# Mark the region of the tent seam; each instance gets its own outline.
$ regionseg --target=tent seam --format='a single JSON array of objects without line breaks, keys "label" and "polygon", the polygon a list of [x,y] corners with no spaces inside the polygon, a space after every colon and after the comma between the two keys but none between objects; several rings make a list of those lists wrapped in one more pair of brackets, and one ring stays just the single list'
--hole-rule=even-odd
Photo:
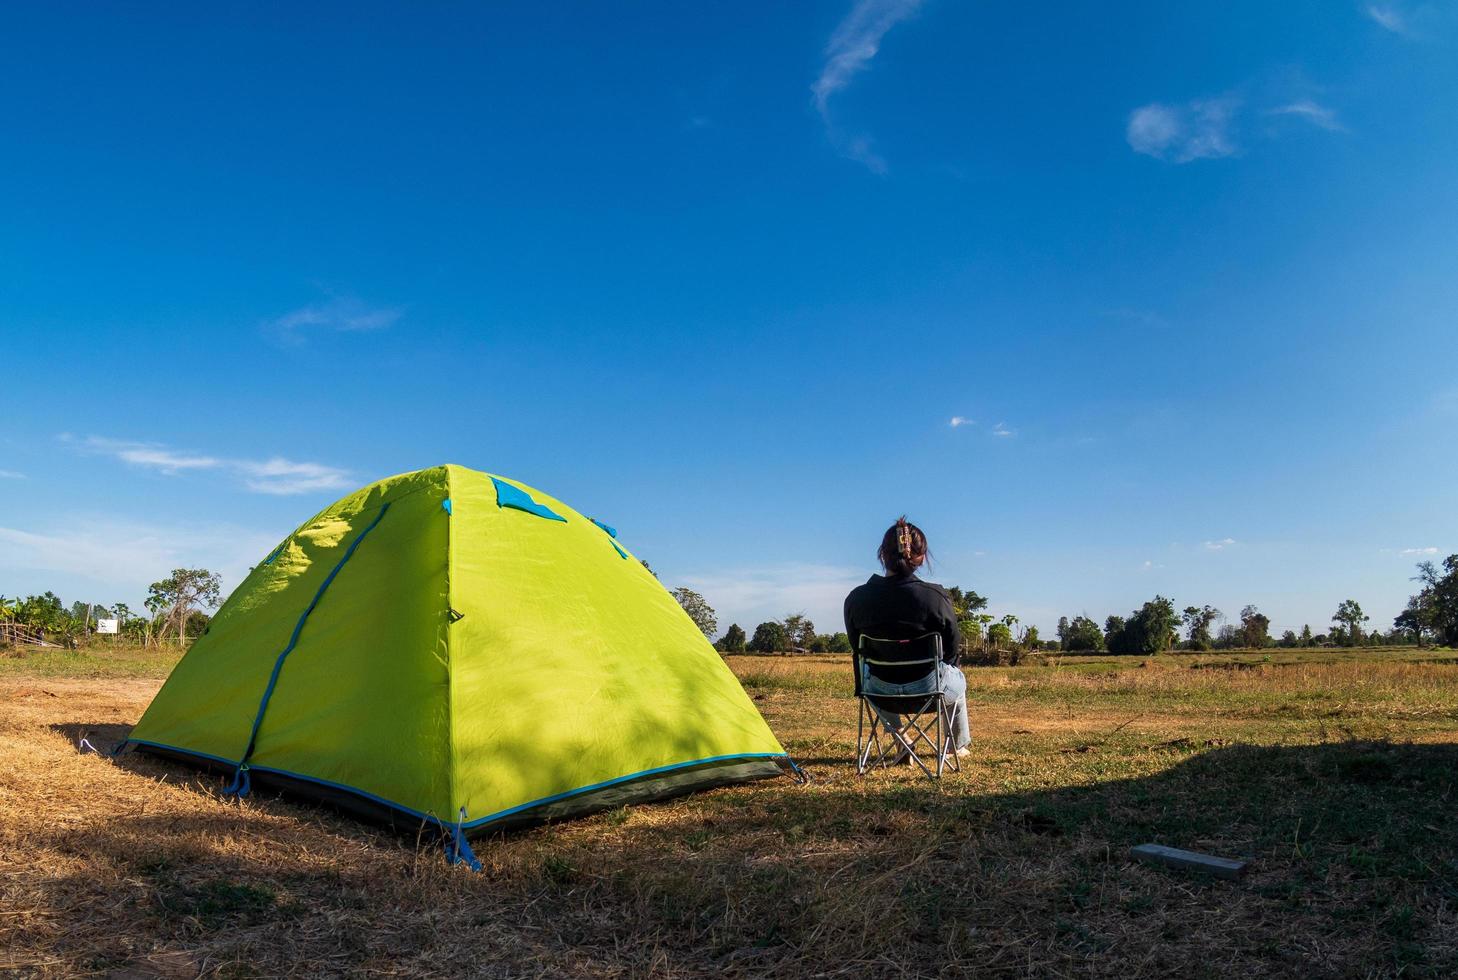
[{"label": "tent seam", "polygon": [[[454,516],[453,511],[447,513],[446,538],[446,600],[447,613],[444,626],[445,636],[447,788],[450,818],[459,826],[463,819],[461,812],[463,805],[457,797],[457,764],[454,717],[455,712],[454,693],[454,632],[451,611],[455,610],[453,589],[454,585]],[[446,497],[454,500],[453,476],[451,467],[449,463],[445,467]]]},{"label": "tent seam", "polygon": [[296,647],[306,623],[339,573],[363,540],[381,522],[393,502],[386,502],[372,521],[354,538],[339,561],[329,573],[300,617],[284,650],[278,655],[261,699],[244,752],[237,764],[240,773],[245,769],[254,751],[268,705],[279,681],[284,663],[289,655]]}]

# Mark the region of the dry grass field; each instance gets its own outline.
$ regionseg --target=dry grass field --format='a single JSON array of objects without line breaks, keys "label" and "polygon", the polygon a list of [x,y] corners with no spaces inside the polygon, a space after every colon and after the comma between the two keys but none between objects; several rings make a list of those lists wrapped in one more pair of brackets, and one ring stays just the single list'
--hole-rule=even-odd
[{"label": "dry grass field", "polygon": [[[0,659],[0,974],[27,976],[641,976],[1444,977],[1458,974],[1458,654],[1428,651],[1068,660],[1043,666],[969,669],[975,754],[939,786],[906,769],[856,778],[851,761],[856,715],[843,659],[730,658],[771,725],[814,777],[809,787],[775,779],[479,841],[482,875],[444,866],[439,850],[313,806],[265,795],[227,801],[220,780],[137,755],[111,759],[76,749],[80,738],[106,748],[136,720],[167,670],[170,657],[103,651]],[[1245,879],[1229,883],[1130,863],[1128,847],[1150,841],[1253,860]]]}]

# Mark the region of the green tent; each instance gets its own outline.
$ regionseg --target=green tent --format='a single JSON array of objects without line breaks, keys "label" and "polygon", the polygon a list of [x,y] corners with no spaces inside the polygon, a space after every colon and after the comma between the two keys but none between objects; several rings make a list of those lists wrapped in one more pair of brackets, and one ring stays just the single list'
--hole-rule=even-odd
[{"label": "green tent", "polygon": [[657,579],[616,540],[616,531],[521,483],[452,465],[391,477],[343,498],[303,525],[254,568],[173,671],[125,743],[150,752],[227,769],[239,794],[255,781],[313,794],[367,815],[443,831],[452,858],[471,861],[464,833],[551,818],[778,773],[786,753],[715,650]]}]

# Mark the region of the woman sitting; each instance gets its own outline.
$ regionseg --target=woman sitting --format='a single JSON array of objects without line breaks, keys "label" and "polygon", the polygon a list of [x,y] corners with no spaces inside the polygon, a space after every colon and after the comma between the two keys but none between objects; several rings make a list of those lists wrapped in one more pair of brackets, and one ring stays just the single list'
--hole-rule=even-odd
[{"label": "woman sitting", "polygon": [[[925,533],[902,517],[885,532],[877,555],[886,575],[872,575],[868,581],[852,590],[844,602],[845,627],[853,650],[859,650],[861,634],[877,638],[906,639],[933,632],[942,636],[943,662],[938,665],[938,676],[906,684],[886,683],[868,672],[861,663],[861,690],[869,694],[897,695],[933,693],[937,683],[951,711],[951,750],[962,756],[969,754],[970,733],[966,700],[966,678],[955,664],[960,639],[954,607],[945,590],[939,585],[920,580],[915,573],[930,556]],[[899,717],[878,710],[882,720],[903,748],[897,763],[911,760],[899,731]]]}]

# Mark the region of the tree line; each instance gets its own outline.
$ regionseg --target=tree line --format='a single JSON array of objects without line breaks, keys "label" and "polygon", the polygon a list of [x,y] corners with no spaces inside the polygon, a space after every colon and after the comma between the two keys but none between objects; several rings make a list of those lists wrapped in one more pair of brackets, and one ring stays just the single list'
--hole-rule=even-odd
[{"label": "tree line", "polygon": [[136,612],[123,602],[73,602],[68,606],[51,591],[23,598],[0,595],[0,623],[13,623],[36,630],[43,638],[75,649],[96,633],[98,619],[117,619],[119,635],[145,646],[160,645],[170,637],[180,646],[205,631],[212,617],[204,610],[217,608],[221,599],[221,576],[205,569],[175,569],[168,577],[150,585],[144,602],[145,612]]},{"label": "tree line", "polygon": [[[1421,586],[1389,630],[1369,627],[1370,619],[1356,599],[1344,599],[1332,614],[1329,627],[1317,632],[1307,623],[1300,632],[1287,629],[1277,638],[1270,633],[1271,619],[1255,605],[1246,605],[1234,621],[1212,605],[1178,607],[1171,599],[1157,595],[1127,616],[1109,615],[1102,624],[1085,615],[1059,617],[1056,638],[1042,639],[1036,626],[1022,626],[1016,615],[995,616],[987,612],[988,599],[973,590],[954,586],[946,588],[956,614],[963,656],[973,663],[1016,663],[1020,655],[1034,650],[1075,654],[1153,654],[1176,650],[1192,651],[1333,646],[1347,647],[1422,644],[1431,641],[1458,647],[1458,557],[1455,553],[1440,564],[1421,562],[1414,580]],[[723,653],[790,653],[850,652],[849,638],[843,633],[820,634],[804,613],[792,613],[779,620],[758,623],[752,635],[733,623],[714,644]],[[701,594],[681,587],[672,593],[708,639],[718,633],[716,613]]]}]

